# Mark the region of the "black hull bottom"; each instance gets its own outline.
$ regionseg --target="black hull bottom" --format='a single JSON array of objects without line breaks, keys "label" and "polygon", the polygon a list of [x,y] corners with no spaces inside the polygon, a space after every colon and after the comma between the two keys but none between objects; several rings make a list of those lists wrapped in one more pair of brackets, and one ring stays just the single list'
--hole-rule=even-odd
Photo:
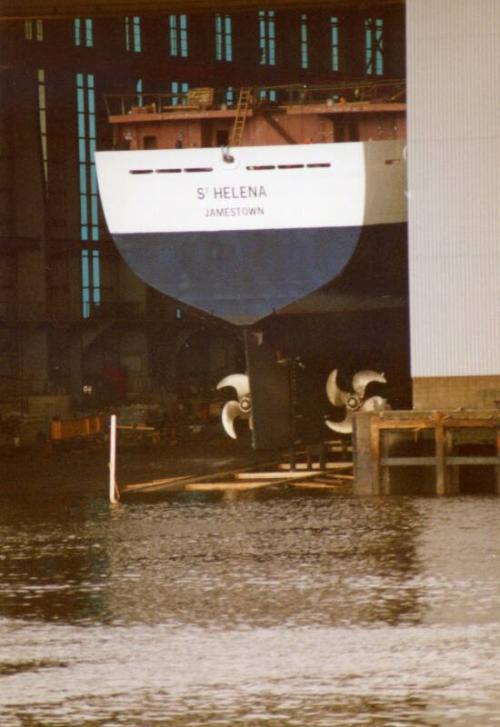
[{"label": "black hull bottom", "polygon": [[[252,231],[113,235],[123,257],[134,272],[150,285],[170,297],[220,318],[239,324],[252,323],[301,299],[336,279],[347,269],[360,242],[369,247],[371,259],[380,267],[390,264],[390,256],[399,255],[406,244],[406,227],[403,223],[360,227],[262,230]],[[376,252],[378,247],[383,248],[382,257]]]}]

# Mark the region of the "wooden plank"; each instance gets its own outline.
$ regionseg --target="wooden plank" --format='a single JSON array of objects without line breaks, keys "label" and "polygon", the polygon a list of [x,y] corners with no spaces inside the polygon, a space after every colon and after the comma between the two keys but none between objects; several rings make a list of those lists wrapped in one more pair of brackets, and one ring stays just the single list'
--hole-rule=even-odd
[{"label": "wooden plank", "polygon": [[136,485],[127,485],[123,487],[120,487],[120,494],[122,495],[126,494],[141,493],[167,492],[174,493],[183,491],[186,483],[186,482],[192,478],[181,478],[170,481],[162,481],[154,483],[139,483]]},{"label": "wooden plank", "polygon": [[337,491],[340,489],[346,489],[347,485],[341,482],[328,484],[328,483],[313,481],[315,482],[299,482],[291,483],[290,486],[295,489],[305,489],[326,490]]},{"label": "wooden plank", "polygon": [[493,456],[452,456],[447,458],[447,463],[451,465],[465,465],[469,466],[484,465],[491,465],[496,466],[500,465],[500,458]]},{"label": "wooden plank", "polygon": [[[399,429],[403,430],[410,429],[433,429],[439,421],[433,417],[425,417],[418,419],[379,419],[379,429],[384,430]],[[441,420],[441,424],[450,428],[496,428],[500,426],[500,419],[496,416],[485,418],[458,418],[446,416]]]},{"label": "wooden plank", "polygon": [[245,483],[235,482],[190,482],[183,487],[184,491],[197,492],[231,492],[229,491],[239,492],[264,488],[276,484],[273,482],[249,482]]},{"label": "wooden plank", "polygon": [[[321,471],[326,470],[343,470],[352,469],[353,465],[352,462],[327,462],[323,468],[321,468],[318,462],[312,463],[312,469]],[[297,463],[293,471],[301,471],[305,470],[308,471],[307,464],[305,463]],[[278,465],[278,469],[283,470],[290,470],[292,466],[288,463],[282,463]]]},{"label": "wooden plank", "polygon": [[[420,456],[411,457],[389,457],[381,459],[381,466],[436,466],[436,457],[428,456]],[[498,465],[500,461],[497,457],[475,456],[455,456],[447,457],[447,465]]]},{"label": "wooden plank", "polygon": [[332,474],[330,475],[326,475],[322,477],[318,476],[314,481],[325,482],[327,483],[330,482],[344,481],[349,482],[354,480],[354,475],[346,474]]},{"label": "wooden plank", "polygon": [[397,466],[436,466],[436,457],[432,456],[403,456],[401,457],[386,457],[381,459],[381,465],[386,467]]},{"label": "wooden plank", "polygon": [[317,477],[318,472],[305,470],[306,471],[297,472],[293,471],[286,472],[286,476],[283,471],[255,472],[246,472],[238,473],[234,476],[239,480],[257,480],[261,479],[278,480],[285,480],[305,479],[315,477]]},{"label": "wooden plank", "polygon": [[179,484],[186,483],[190,481],[208,481],[212,479],[228,479],[238,473],[252,470],[259,466],[264,467],[276,466],[276,461],[269,461],[258,464],[254,463],[245,467],[237,468],[216,473],[212,472],[205,474],[194,474],[180,476],[170,477],[149,481],[131,484],[126,485],[120,488],[121,493],[130,491],[141,492],[139,491],[149,492],[153,490],[161,491],[163,489],[169,491],[173,489]]},{"label": "wooden plank", "polygon": [[275,487],[293,484],[299,480],[305,480],[314,478],[317,473],[303,473],[297,477],[288,475],[284,478],[273,478],[265,480],[258,479],[248,479],[248,481],[243,480],[215,482],[191,482],[186,484],[184,488],[187,491],[243,491],[246,489],[262,489],[268,487]]},{"label": "wooden plank", "polygon": [[[237,480],[256,480],[265,479],[270,480],[274,479],[278,480],[284,478],[284,471],[263,471],[261,472],[255,472],[239,473],[235,475]],[[317,474],[317,472],[307,471],[296,472],[292,470],[286,473],[287,478],[300,479],[309,474],[312,476]]]},{"label": "wooden plank", "polygon": [[487,419],[479,418],[481,419],[463,418],[458,419],[454,418],[448,418],[443,422],[446,427],[455,428],[464,428],[493,429],[500,427],[500,418],[496,417],[492,417]]},{"label": "wooden plank", "polygon": [[183,483],[193,479],[193,475],[186,475],[184,476],[178,476],[172,477],[125,485],[120,488],[121,492],[150,491],[159,488],[163,488],[168,489],[177,485],[182,485]]},{"label": "wooden plank", "polygon": [[386,430],[409,430],[430,429],[434,428],[436,424],[435,420],[427,419],[397,420],[386,420],[378,419],[378,427],[381,431]]}]

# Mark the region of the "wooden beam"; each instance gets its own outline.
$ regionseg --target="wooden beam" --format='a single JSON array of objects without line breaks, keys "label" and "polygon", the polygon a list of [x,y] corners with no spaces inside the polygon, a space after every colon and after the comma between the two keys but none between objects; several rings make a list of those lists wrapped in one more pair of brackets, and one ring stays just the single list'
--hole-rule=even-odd
[{"label": "wooden beam", "polygon": [[370,451],[372,463],[373,494],[380,495],[381,467],[380,427],[380,419],[372,415],[370,423]]},{"label": "wooden beam", "polygon": [[265,488],[275,484],[274,482],[232,482],[193,482],[186,485],[184,489],[185,491],[194,492],[242,492],[252,490]]},{"label": "wooden beam", "polygon": [[[353,465],[352,462],[326,462],[323,468],[318,462],[313,462],[310,469],[317,470],[345,470],[352,469]],[[295,465],[294,471],[308,470],[309,469],[306,463],[300,462]],[[288,463],[282,463],[277,467],[281,470],[290,470],[292,466]]]}]

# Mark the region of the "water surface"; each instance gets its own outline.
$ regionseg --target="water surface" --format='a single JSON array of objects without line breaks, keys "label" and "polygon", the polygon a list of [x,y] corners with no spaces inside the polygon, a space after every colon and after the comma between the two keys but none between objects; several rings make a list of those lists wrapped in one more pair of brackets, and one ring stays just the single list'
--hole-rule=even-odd
[{"label": "water surface", "polygon": [[129,727],[211,725],[303,726],[398,725],[486,727],[500,724],[500,499],[495,497],[356,499],[345,496],[285,494],[223,496],[187,495],[136,498],[111,509],[96,483],[75,488],[76,470],[71,481],[63,479],[15,490],[9,485],[0,497],[0,723],[3,727],[124,726]]}]

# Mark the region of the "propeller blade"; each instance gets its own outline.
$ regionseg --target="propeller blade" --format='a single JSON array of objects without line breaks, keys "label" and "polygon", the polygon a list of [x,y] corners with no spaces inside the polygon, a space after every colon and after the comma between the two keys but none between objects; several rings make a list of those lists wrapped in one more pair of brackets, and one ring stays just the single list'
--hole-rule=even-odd
[{"label": "propeller blade", "polygon": [[225,431],[231,438],[236,439],[237,437],[234,427],[234,422],[235,418],[241,415],[241,411],[238,402],[234,400],[226,402],[221,412],[222,424]]},{"label": "propeller blade", "polygon": [[333,406],[344,406],[348,394],[340,389],[337,384],[337,378],[338,370],[334,369],[329,375],[327,379],[326,386],[326,390],[327,396],[329,400]]},{"label": "propeller blade", "polygon": [[353,414],[348,411],[344,420],[340,422],[336,422],[329,420],[325,420],[325,424],[332,430],[338,433],[345,434],[351,434],[353,430],[353,422],[352,424]]},{"label": "propeller blade", "polygon": [[367,399],[361,406],[360,411],[367,412],[374,412],[386,410],[391,408],[386,399],[382,397],[378,396],[374,396]]},{"label": "propeller blade", "polygon": [[239,400],[242,396],[248,396],[250,392],[249,376],[245,374],[233,374],[225,377],[217,384],[216,388],[219,389],[226,387],[233,387],[236,391]]},{"label": "propeller blade", "polygon": [[364,370],[356,373],[353,377],[352,384],[354,392],[362,399],[363,399],[365,391],[368,385],[373,382],[383,383],[383,384],[387,383],[386,379],[383,373],[379,373],[371,370]]}]

